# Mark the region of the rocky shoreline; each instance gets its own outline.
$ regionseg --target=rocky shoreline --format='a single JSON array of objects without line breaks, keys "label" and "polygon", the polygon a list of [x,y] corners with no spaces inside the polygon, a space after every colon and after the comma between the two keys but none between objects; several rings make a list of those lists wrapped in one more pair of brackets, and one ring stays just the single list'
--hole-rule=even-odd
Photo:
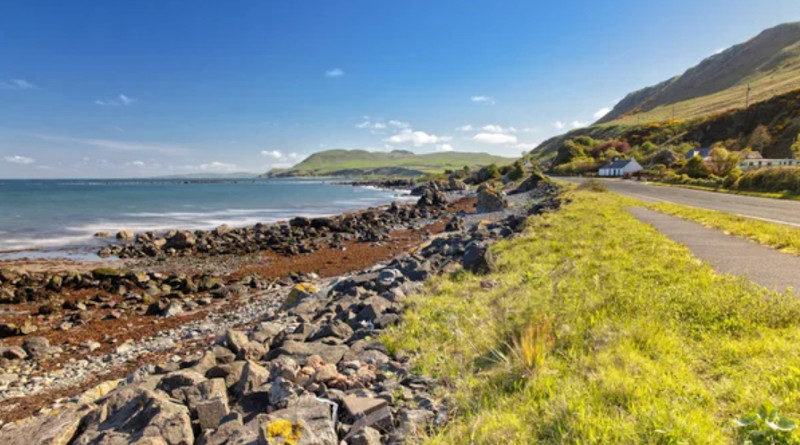
[{"label": "rocky shoreline", "polygon": [[[32,389],[68,382],[75,368],[91,373],[113,364],[120,365],[143,353],[180,351],[156,365],[145,365],[125,380],[121,386],[97,401],[76,397],[58,402],[56,410],[47,409],[24,421],[7,424],[0,431],[0,436],[12,443],[39,443],[59,437],[70,443],[287,443],[293,437],[303,443],[397,443],[447,420],[447,402],[437,397],[434,382],[412,375],[405,357],[392,355],[376,340],[381,331],[400,320],[403,296],[416,291],[430,275],[463,268],[482,273],[494,267],[487,244],[521,230],[526,214],[559,207],[554,189],[526,191],[537,203],[528,209],[522,196],[512,211],[495,214],[495,222],[475,222],[467,218],[452,217],[446,225],[449,235],[441,234],[413,254],[407,254],[356,274],[326,280],[309,273],[275,281],[251,276],[232,283],[211,284],[213,280],[172,281],[176,295],[148,303],[136,302],[135,310],[166,319],[180,316],[187,302],[231,302],[231,311],[209,311],[206,317],[187,322],[143,340],[122,343],[98,358],[61,367],[61,374],[26,383],[21,392],[30,394]],[[374,230],[388,234],[391,228],[448,216],[446,195],[434,186],[424,193],[416,207],[390,206],[383,217],[367,218],[359,230],[366,234]],[[153,281],[173,292],[173,285],[152,274],[92,272],[91,279],[110,291],[147,289],[140,285]],[[18,364],[59,352],[29,334],[20,346],[5,347],[0,364]],[[297,222],[283,226],[298,240],[321,235],[316,230],[323,226],[322,240],[335,243],[330,227]],[[176,344],[194,341],[196,347],[183,349]]]}]

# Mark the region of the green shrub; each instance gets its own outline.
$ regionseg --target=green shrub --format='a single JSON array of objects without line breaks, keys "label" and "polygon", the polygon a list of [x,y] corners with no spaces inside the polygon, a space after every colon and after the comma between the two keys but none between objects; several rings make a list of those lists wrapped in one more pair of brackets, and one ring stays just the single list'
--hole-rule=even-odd
[{"label": "green shrub", "polygon": [[594,192],[603,192],[607,191],[606,185],[599,180],[594,178],[583,181],[577,188],[581,190],[586,190]]},{"label": "green shrub", "polygon": [[517,161],[511,166],[510,170],[506,173],[508,178],[512,181],[516,181],[522,178],[525,172],[521,162]]},{"label": "green shrub", "polygon": [[790,419],[779,415],[777,409],[770,405],[761,405],[757,411],[746,415],[739,419],[734,420],[734,426],[739,430],[741,443],[757,445],[789,444],[796,443],[792,438],[791,434],[797,427],[796,423]]},{"label": "green shrub", "polygon": [[700,156],[695,156],[688,160],[683,170],[683,172],[692,178],[705,178],[709,176],[710,172],[708,168],[705,164]]},{"label": "green shrub", "polygon": [[800,193],[800,167],[769,167],[746,172],[741,176],[735,186],[741,190],[772,192],[789,192]]}]

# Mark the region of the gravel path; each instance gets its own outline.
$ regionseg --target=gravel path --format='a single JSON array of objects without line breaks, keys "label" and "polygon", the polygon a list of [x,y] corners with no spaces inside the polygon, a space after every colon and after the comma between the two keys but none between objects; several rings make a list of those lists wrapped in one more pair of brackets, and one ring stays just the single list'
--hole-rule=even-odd
[{"label": "gravel path", "polygon": [[653,226],[669,238],[687,246],[695,256],[710,264],[719,272],[741,276],[770,289],[781,291],[791,288],[800,296],[800,257],[778,251],[738,237],[727,235],[717,230],[708,228],[700,224],[639,207],[627,209],[639,220]]},{"label": "gravel path", "polygon": [[[750,196],[706,191],[678,187],[654,185],[630,180],[610,179],[602,179],[610,191],[648,201],[658,201],[669,202],[720,211],[746,217],[793,226],[800,227],[800,201],[764,198]],[[561,177],[556,179],[574,183],[584,182],[585,178],[573,178]]]}]

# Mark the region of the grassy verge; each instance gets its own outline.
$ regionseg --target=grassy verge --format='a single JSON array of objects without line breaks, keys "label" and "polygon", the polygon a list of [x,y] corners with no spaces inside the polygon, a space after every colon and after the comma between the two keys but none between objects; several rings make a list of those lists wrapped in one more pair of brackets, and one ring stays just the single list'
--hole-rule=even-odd
[{"label": "grassy verge", "polygon": [[769,401],[790,417],[800,417],[800,348],[795,347],[800,339],[800,301],[787,294],[775,294],[742,279],[718,275],[684,249],[623,210],[638,201],[612,194],[578,190],[569,193],[573,201],[560,211],[533,220],[524,236],[495,245],[499,270],[488,277],[461,272],[433,279],[425,293],[412,297],[403,323],[383,337],[390,349],[409,351],[417,371],[443,379],[454,404],[456,419],[437,436],[426,438],[431,443],[684,443],[723,443],[741,438],[731,421]]},{"label": "grassy verge", "polygon": [[699,190],[723,193],[744,195],[749,196],[777,199],[800,200],[800,194],[787,191],[785,192],[762,192],[741,190],[737,190],[722,188],[709,187],[686,184],[678,184],[655,181],[649,181],[650,184],[661,186],[679,187]]},{"label": "grassy verge", "polygon": [[641,204],[651,209],[685,219],[695,221],[709,227],[721,230],[729,234],[749,239],[763,245],[769,246],[796,255],[800,255],[800,228],[792,227],[707,209],[698,208],[677,204],[661,202]]}]

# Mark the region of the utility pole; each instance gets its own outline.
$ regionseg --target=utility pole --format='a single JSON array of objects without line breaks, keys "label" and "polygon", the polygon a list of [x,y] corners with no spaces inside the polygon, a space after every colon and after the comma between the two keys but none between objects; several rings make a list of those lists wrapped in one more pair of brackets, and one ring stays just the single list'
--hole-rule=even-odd
[{"label": "utility pole", "polygon": [[745,108],[748,108],[749,106],[749,102],[750,92],[751,90],[750,83],[747,84],[746,95],[746,99]]}]

